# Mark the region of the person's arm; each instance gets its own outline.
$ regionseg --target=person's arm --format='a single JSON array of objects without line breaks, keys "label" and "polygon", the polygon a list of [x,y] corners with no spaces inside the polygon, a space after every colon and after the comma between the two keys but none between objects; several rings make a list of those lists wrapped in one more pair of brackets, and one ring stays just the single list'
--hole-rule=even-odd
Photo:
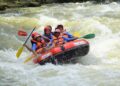
[{"label": "person's arm", "polygon": [[74,36],[68,32],[64,32],[68,35],[69,38],[73,38]]},{"label": "person's arm", "polygon": [[51,38],[49,43],[47,43],[46,50],[48,50],[54,47],[53,38],[52,40]]},{"label": "person's arm", "polygon": [[48,42],[47,46],[51,46],[53,42],[53,39],[50,39],[49,44]]},{"label": "person's arm", "polygon": [[35,52],[36,48],[36,44],[34,43],[33,42],[32,49],[28,46],[26,44],[24,45],[31,53],[32,51],[34,55],[37,56],[37,53]]},{"label": "person's arm", "polygon": [[33,43],[32,46],[32,50],[35,51],[37,47],[36,43]]},{"label": "person's arm", "polygon": [[50,41],[50,39],[49,38],[42,35],[43,39],[48,40],[46,41]]},{"label": "person's arm", "polygon": [[78,38],[69,38],[63,37],[63,39],[67,42],[72,41]]},{"label": "person's arm", "polygon": [[25,44],[24,45],[31,53],[32,49],[30,47]]}]

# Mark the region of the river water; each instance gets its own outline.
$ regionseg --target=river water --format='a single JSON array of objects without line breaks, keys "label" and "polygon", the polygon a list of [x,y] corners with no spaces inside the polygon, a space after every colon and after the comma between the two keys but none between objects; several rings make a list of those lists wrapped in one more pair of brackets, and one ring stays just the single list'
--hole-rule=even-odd
[{"label": "river water", "polygon": [[[0,86],[120,86],[120,4],[118,3],[102,4],[96,5],[91,3],[91,2],[88,2],[84,3],[76,3],[52,4],[44,5],[40,7],[32,8],[18,8],[10,10],[7,10],[7,12],[2,12],[0,15]],[[72,33],[76,32],[80,34],[81,36],[90,33],[94,33],[96,34],[96,38],[87,40],[90,42],[90,49],[89,54],[85,56],[80,58],[78,62],[79,63],[74,64],[62,65],[57,65],[47,64],[44,66],[35,65],[31,63],[25,64],[22,62],[26,59],[25,58],[29,53],[25,48],[24,51],[19,59],[17,59],[15,55],[17,51],[18,47],[20,47],[24,41],[26,37],[18,37],[17,35],[17,31],[21,28],[19,27],[23,27],[25,31],[30,32],[35,25],[39,29],[35,29],[41,33],[42,33],[43,27],[48,24],[52,25],[53,28],[55,28],[57,24],[64,24],[66,30],[71,32]],[[30,44],[28,41],[28,45]]]}]

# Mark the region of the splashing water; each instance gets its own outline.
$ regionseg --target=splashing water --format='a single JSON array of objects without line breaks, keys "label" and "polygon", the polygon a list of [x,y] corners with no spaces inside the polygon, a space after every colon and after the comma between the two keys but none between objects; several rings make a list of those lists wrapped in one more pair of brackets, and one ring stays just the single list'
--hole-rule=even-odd
[{"label": "splashing water", "polygon": [[[120,49],[120,4],[114,2],[114,3],[100,5],[92,4],[91,2],[87,2],[85,3],[69,3],[45,5],[35,8],[26,8],[12,9],[9,13],[1,14],[0,17],[0,52],[0,86],[60,86],[58,85],[65,86],[100,86],[120,86],[120,53],[119,55]],[[25,37],[18,37],[17,34],[18,29],[22,26],[24,27],[27,32],[30,32],[35,25],[39,26],[40,27],[36,30],[40,33],[44,32],[43,31],[43,27],[48,24],[52,25],[53,29],[53,31],[57,24],[63,24],[67,30],[71,32],[71,33],[78,32],[81,36],[90,33],[95,33],[97,38],[88,40],[90,43],[90,52],[85,56],[81,58],[77,64],[59,65],[55,66],[57,65],[48,64],[44,66],[42,66],[31,64],[23,64],[23,62],[26,56],[30,54],[27,50],[24,50],[24,51],[19,59],[16,58],[15,55],[17,48],[21,46],[25,39]]]}]

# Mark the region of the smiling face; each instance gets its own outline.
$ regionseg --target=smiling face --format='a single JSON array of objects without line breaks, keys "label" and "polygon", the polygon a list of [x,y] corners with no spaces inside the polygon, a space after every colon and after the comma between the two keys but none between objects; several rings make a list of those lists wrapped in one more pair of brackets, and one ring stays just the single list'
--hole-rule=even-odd
[{"label": "smiling face", "polygon": [[51,28],[47,26],[47,27],[44,28],[44,33],[48,35],[51,33]]},{"label": "smiling face", "polygon": [[52,32],[50,30],[46,30],[45,33],[46,34],[50,34]]},{"label": "smiling face", "polygon": [[36,40],[36,41],[40,42],[41,40],[41,36],[40,35],[35,38]]},{"label": "smiling face", "polygon": [[57,37],[61,36],[60,35],[60,32],[56,32],[53,34]]},{"label": "smiling face", "polygon": [[56,29],[54,33],[55,36],[58,37],[60,36],[60,30],[58,29]]},{"label": "smiling face", "polygon": [[57,28],[61,31],[59,32],[63,32],[63,28],[59,27],[61,28]]},{"label": "smiling face", "polygon": [[58,30],[59,28],[60,32],[63,32],[64,28],[63,25],[58,25],[57,28]]}]

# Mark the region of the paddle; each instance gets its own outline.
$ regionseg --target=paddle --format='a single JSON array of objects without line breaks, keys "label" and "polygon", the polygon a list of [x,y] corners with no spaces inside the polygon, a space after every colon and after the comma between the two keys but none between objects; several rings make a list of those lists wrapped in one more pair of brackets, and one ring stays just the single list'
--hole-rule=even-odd
[{"label": "paddle", "polygon": [[27,36],[28,35],[27,32],[23,31],[24,30],[19,30],[18,32],[18,36]]},{"label": "paddle", "polygon": [[[95,34],[88,34],[86,35],[85,35],[79,38],[81,38],[90,39],[95,37]],[[31,60],[34,56],[33,55],[29,57],[23,62],[26,63]]]},{"label": "paddle", "polygon": [[[23,62],[25,63],[29,62],[34,56],[35,58],[35,55],[33,53],[31,56],[27,57],[27,59]],[[36,58],[41,55],[39,54],[37,54]],[[46,47],[45,46],[45,48],[46,48]]]},{"label": "paddle", "polygon": [[[29,62],[33,57],[35,57],[34,53],[33,55],[32,55],[28,57],[27,58],[24,62],[25,63]],[[45,47],[46,48],[49,46]]]},{"label": "paddle", "polygon": [[90,39],[95,37],[95,34],[88,34],[86,35],[85,35],[79,38],[81,38]]},{"label": "paddle", "polygon": [[73,34],[75,37],[88,39],[94,38],[95,36],[95,34],[91,33],[83,36],[81,37],[79,36],[81,35],[77,32],[74,32]]},{"label": "paddle", "polygon": [[33,54],[32,56],[28,57],[27,58],[24,62],[25,63],[29,62],[34,56]]},{"label": "paddle", "polygon": [[36,27],[31,31],[31,32],[22,46],[22,47],[19,48],[16,54],[16,56],[18,59],[21,54],[24,48],[24,46],[27,42],[31,35],[35,29]]},{"label": "paddle", "polygon": [[80,37],[80,33],[76,32],[75,33],[74,31],[73,36],[78,37]]}]

